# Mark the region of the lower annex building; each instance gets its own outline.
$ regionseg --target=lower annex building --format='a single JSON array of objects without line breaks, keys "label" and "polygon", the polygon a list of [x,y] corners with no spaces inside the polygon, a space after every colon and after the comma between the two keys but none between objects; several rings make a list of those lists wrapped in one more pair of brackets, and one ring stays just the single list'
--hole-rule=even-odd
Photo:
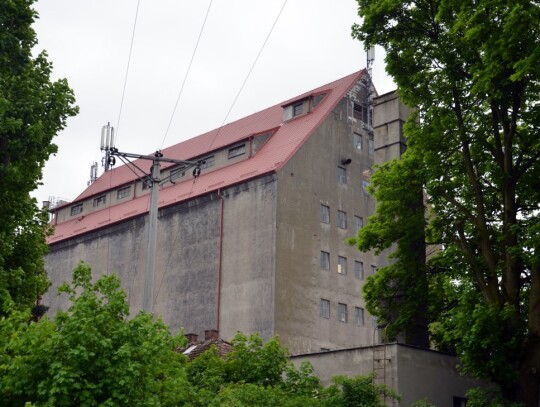
[{"label": "lower annex building", "polygon": [[[342,348],[371,345],[377,342],[377,331],[372,317],[367,313],[361,291],[364,280],[386,261],[352,248],[343,241],[355,234],[374,210],[375,202],[366,191],[375,157],[380,161],[398,157],[403,149],[401,127],[409,112],[396,97],[384,98],[382,103],[375,104],[375,123],[368,102],[375,92],[365,69],[229,124],[163,150],[163,156],[183,160],[206,160],[200,176],[195,180],[190,172],[175,164],[163,164],[160,177],[158,229],[153,311],[176,331],[183,327],[186,333],[202,334],[206,330],[217,330],[222,338],[229,339],[238,331],[247,333],[260,332],[264,339],[277,334],[292,355]],[[46,258],[46,270],[53,284],[42,301],[54,311],[67,307],[67,298],[55,295],[58,285],[71,279],[71,272],[81,260],[88,263],[96,276],[108,273],[119,274],[133,313],[141,310],[148,234],[149,187],[124,165],[105,172],[72,202],[55,208],[53,218],[55,233],[49,239],[50,251]],[[138,162],[139,167],[148,168],[148,162]]]}]

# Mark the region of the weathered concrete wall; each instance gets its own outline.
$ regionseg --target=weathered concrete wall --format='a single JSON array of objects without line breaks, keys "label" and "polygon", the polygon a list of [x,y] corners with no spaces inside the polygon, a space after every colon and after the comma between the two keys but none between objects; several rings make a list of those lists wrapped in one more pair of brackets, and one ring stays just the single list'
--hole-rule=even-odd
[{"label": "weathered concrete wall", "polygon": [[[267,338],[273,334],[273,298],[275,218],[276,193],[275,176],[269,176],[226,189],[219,194],[215,193],[159,210],[158,233],[154,287],[154,312],[176,331],[183,327],[185,331],[203,335],[204,330],[220,328],[222,338],[231,338],[239,330],[249,333],[260,332]],[[128,296],[132,313],[138,312],[141,308],[147,250],[147,217],[144,216],[51,246],[50,252],[46,257],[46,268],[53,285],[44,298],[44,303],[50,306],[52,315],[60,308],[67,309],[67,297],[55,295],[58,285],[65,281],[71,281],[71,272],[81,260],[90,265],[96,278],[101,274],[117,273]],[[217,321],[219,281],[220,225],[223,208],[221,290],[221,314]]]},{"label": "weathered concrete wall", "polygon": [[251,333],[259,332],[264,338],[268,338],[274,334],[274,300],[276,204],[276,175],[270,175],[223,190],[224,208],[222,277],[221,281],[220,334],[222,338],[229,339],[239,331]]},{"label": "weathered concrete wall", "polygon": [[[402,397],[400,402],[387,401],[387,406],[399,406],[408,407],[411,403],[426,398],[429,402],[438,407],[453,407],[453,396],[464,397],[468,389],[483,385],[483,383],[460,375],[457,370],[458,359],[452,356],[434,351],[395,344],[390,345],[339,350],[320,353],[300,355],[290,358],[297,367],[304,361],[308,361],[313,365],[314,371],[324,385],[331,385],[331,378],[337,375],[355,376],[375,373],[377,378],[376,383],[384,383],[398,392]],[[379,360],[385,358],[387,367],[383,370],[374,363],[374,359]]]},{"label": "weathered concrete wall", "polygon": [[[365,278],[370,275],[372,265],[377,266],[377,259],[372,254],[362,254],[354,247],[348,246],[343,240],[356,234],[353,216],[360,216],[366,222],[374,207],[373,199],[362,189],[363,173],[372,167],[373,157],[368,148],[367,133],[348,116],[350,101],[343,99],[333,112],[278,174],[278,186],[276,256],[276,305],[275,309],[276,331],[292,354],[317,351],[323,348],[333,349],[371,344],[373,333],[371,317],[365,310],[364,327],[355,324],[355,307],[366,308],[360,292],[365,280],[355,279],[354,260],[363,261]],[[337,313],[338,303],[348,304],[348,323],[338,322]],[[330,319],[320,318],[320,299],[330,299]],[[322,270],[320,266],[320,251],[330,252],[330,270]],[[320,218],[321,203],[330,207],[330,224],[321,223]],[[340,229],[337,224],[337,210],[345,211],[347,215],[347,229]],[[338,255],[347,258],[347,276],[337,272]],[[356,149],[353,144],[353,130],[363,134],[363,149]],[[338,184],[337,166],[347,169],[347,185]],[[342,164],[341,159],[351,158],[350,164]]]},{"label": "weathered concrete wall", "polygon": [[[155,278],[154,283],[154,312],[165,320],[174,332],[184,326],[187,331],[202,334],[204,330],[215,328],[217,304],[217,276],[219,233],[220,202],[215,194],[192,200],[186,203],[163,209],[159,211]],[[46,257],[46,269],[53,284],[44,298],[44,303],[51,306],[51,314],[58,309],[67,307],[67,298],[58,297],[54,294],[58,285],[63,281],[70,281],[72,271],[79,261],[84,261],[90,265],[96,278],[101,274],[115,273],[121,278],[122,286],[128,296],[132,313],[138,312],[142,306],[142,294],[147,251],[147,217],[140,217],[114,226],[51,246],[50,252]]]}]

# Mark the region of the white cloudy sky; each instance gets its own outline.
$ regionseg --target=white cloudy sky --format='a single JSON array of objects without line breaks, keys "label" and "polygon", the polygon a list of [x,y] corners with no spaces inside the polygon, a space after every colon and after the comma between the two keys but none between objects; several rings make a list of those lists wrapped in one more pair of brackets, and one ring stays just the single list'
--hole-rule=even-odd
[{"label": "white cloudy sky", "polygon": [[[172,113],[208,8],[211,0],[140,0],[131,60],[120,121],[119,115],[129,52],[138,0],[39,0],[35,5],[40,17],[35,26],[39,42],[36,50],[46,49],[54,66],[54,78],[66,77],[75,93],[80,112],[78,116],[70,119],[67,128],[55,139],[60,151],[48,161],[44,172],[43,185],[33,194],[40,202],[52,196],[73,200],[86,186],[92,161],[100,162],[99,138],[101,126],[109,122],[118,129],[117,147],[122,151],[147,154],[161,148],[169,121],[173,118],[164,143],[165,147],[218,127],[225,121],[232,121],[349,74],[366,66],[366,58],[363,45],[350,37],[350,25],[359,21],[355,0],[288,0],[243,90],[227,118],[228,112],[283,5],[285,0],[213,0],[194,60],[175,114]],[[384,71],[383,51],[377,48],[374,69],[374,82],[380,94],[396,88]]]}]

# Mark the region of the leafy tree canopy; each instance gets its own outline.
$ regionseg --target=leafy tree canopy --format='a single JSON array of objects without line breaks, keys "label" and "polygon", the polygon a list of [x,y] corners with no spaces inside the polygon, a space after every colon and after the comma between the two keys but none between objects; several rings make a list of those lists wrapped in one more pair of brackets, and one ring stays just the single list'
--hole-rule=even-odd
[{"label": "leafy tree canopy", "polygon": [[[357,0],[362,23],[353,27],[353,36],[370,45],[377,44],[385,48],[387,69],[397,83],[400,96],[405,103],[417,108],[406,129],[408,148],[403,159],[417,164],[412,178],[421,182],[426,197],[429,225],[413,229],[414,241],[438,245],[440,252],[432,256],[425,274],[418,281],[432,291],[427,294],[432,337],[442,348],[456,350],[467,371],[493,380],[502,386],[504,396],[532,406],[538,403],[540,356],[540,221],[538,215],[540,196],[540,136],[539,74],[540,70],[540,7],[535,1],[481,0],[477,1],[457,0],[408,1],[404,0]],[[389,202],[383,206],[384,197],[378,197],[380,209],[370,221],[381,226],[380,232],[372,227],[360,232],[356,242],[362,250],[369,248],[383,249],[397,243],[398,250],[406,247],[407,235],[399,223],[408,221],[405,210],[413,201]],[[399,172],[401,165],[384,166],[385,175],[373,183],[375,190],[393,184],[410,183],[411,171]],[[394,268],[389,278],[376,277],[370,282],[372,291],[389,292],[392,286],[402,287],[405,276]],[[370,309],[385,308],[383,304],[372,295]],[[395,253],[396,262],[406,264],[407,256],[399,251]],[[418,291],[419,286],[413,283],[409,289]],[[386,216],[393,211],[396,217]]]},{"label": "leafy tree canopy", "polygon": [[33,57],[32,50],[37,42],[35,33],[31,26],[37,17],[32,7],[34,0],[0,0],[0,316],[10,307],[29,307],[47,287],[47,280],[43,270],[43,255],[46,250],[45,238],[47,217],[38,210],[36,201],[29,196],[30,191],[34,190],[41,180],[43,167],[50,155],[56,152],[57,148],[52,142],[53,137],[65,127],[67,118],[76,114],[78,109],[74,106],[74,96],[65,79],[51,81],[52,66],[44,51]]},{"label": "leafy tree canopy", "polygon": [[119,280],[115,275],[104,276],[92,284],[90,267],[82,263],[74,271],[72,285],[64,284],[59,290],[68,294],[72,304],[66,312],[60,312],[52,322],[46,317],[37,322],[29,322],[30,314],[13,310],[10,316],[0,318],[0,398],[5,406],[23,406],[29,403],[38,406],[137,406],[150,405],[203,407],[208,406],[302,406],[327,407],[384,406],[382,397],[397,398],[394,393],[382,385],[374,385],[371,377],[336,378],[334,384],[326,389],[322,387],[310,364],[306,363],[297,369],[289,362],[286,350],[281,347],[276,337],[265,342],[257,335],[246,336],[240,333],[232,340],[233,349],[226,358],[220,357],[215,347],[190,362],[176,350],[187,343],[181,334],[172,337],[167,326],[143,311],[131,319],[125,293],[121,290]]}]

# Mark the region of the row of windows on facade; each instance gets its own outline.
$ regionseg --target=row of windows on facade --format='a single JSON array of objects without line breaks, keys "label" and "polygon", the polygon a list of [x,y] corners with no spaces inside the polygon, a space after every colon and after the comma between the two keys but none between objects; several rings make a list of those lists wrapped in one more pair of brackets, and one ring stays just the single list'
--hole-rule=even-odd
[{"label": "row of windows on facade", "polygon": [[[320,213],[320,219],[321,223],[330,224],[330,206],[323,204],[321,204]],[[337,224],[339,228],[343,229],[347,229],[347,212],[339,210],[337,212]],[[354,218],[354,227],[355,233],[359,231],[363,226],[363,218],[358,216],[354,215],[353,220]]]},{"label": "row of windows on facade", "polygon": [[[323,270],[329,271],[331,267],[330,262],[330,253],[325,251],[320,251],[320,268]],[[348,274],[348,268],[347,266],[348,262],[346,257],[342,256],[337,256],[337,271],[339,274],[346,275]],[[355,278],[362,280],[364,280],[365,276],[364,269],[364,263],[361,261],[355,260],[354,264],[354,268]],[[371,274],[375,274],[377,271],[377,266],[371,264]]]},{"label": "row of windows on facade", "polygon": [[[230,148],[228,152],[228,158],[230,159],[245,154],[246,150],[246,143]],[[131,186],[127,186],[117,190],[117,200],[118,200],[131,196]],[[181,168],[171,170],[169,177],[172,180],[181,177],[185,175],[185,170]],[[93,207],[98,207],[106,204],[107,199],[107,195],[102,195],[93,199]],[[203,169],[211,167],[214,165],[214,156],[210,156],[200,160],[204,162],[199,168]],[[83,204],[81,203],[71,207],[71,216],[82,213],[83,209]],[[147,182],[143,182],[143,189],[147,189],[150,186]]]},{"label": "row of windows on facade", "polygon": [[[331,312],[330,309],[331,307],[330,300],[324,299],[320,299],[320,317],[326,319],[330,319]],[[338,303],[337,312],[337,318],[339,322],[348,323],[348,308],[347,304],[342,303]],[[356,325],[360,326],[364,326],[364,309],[360,307],[355,307],[355,321]]]}]

